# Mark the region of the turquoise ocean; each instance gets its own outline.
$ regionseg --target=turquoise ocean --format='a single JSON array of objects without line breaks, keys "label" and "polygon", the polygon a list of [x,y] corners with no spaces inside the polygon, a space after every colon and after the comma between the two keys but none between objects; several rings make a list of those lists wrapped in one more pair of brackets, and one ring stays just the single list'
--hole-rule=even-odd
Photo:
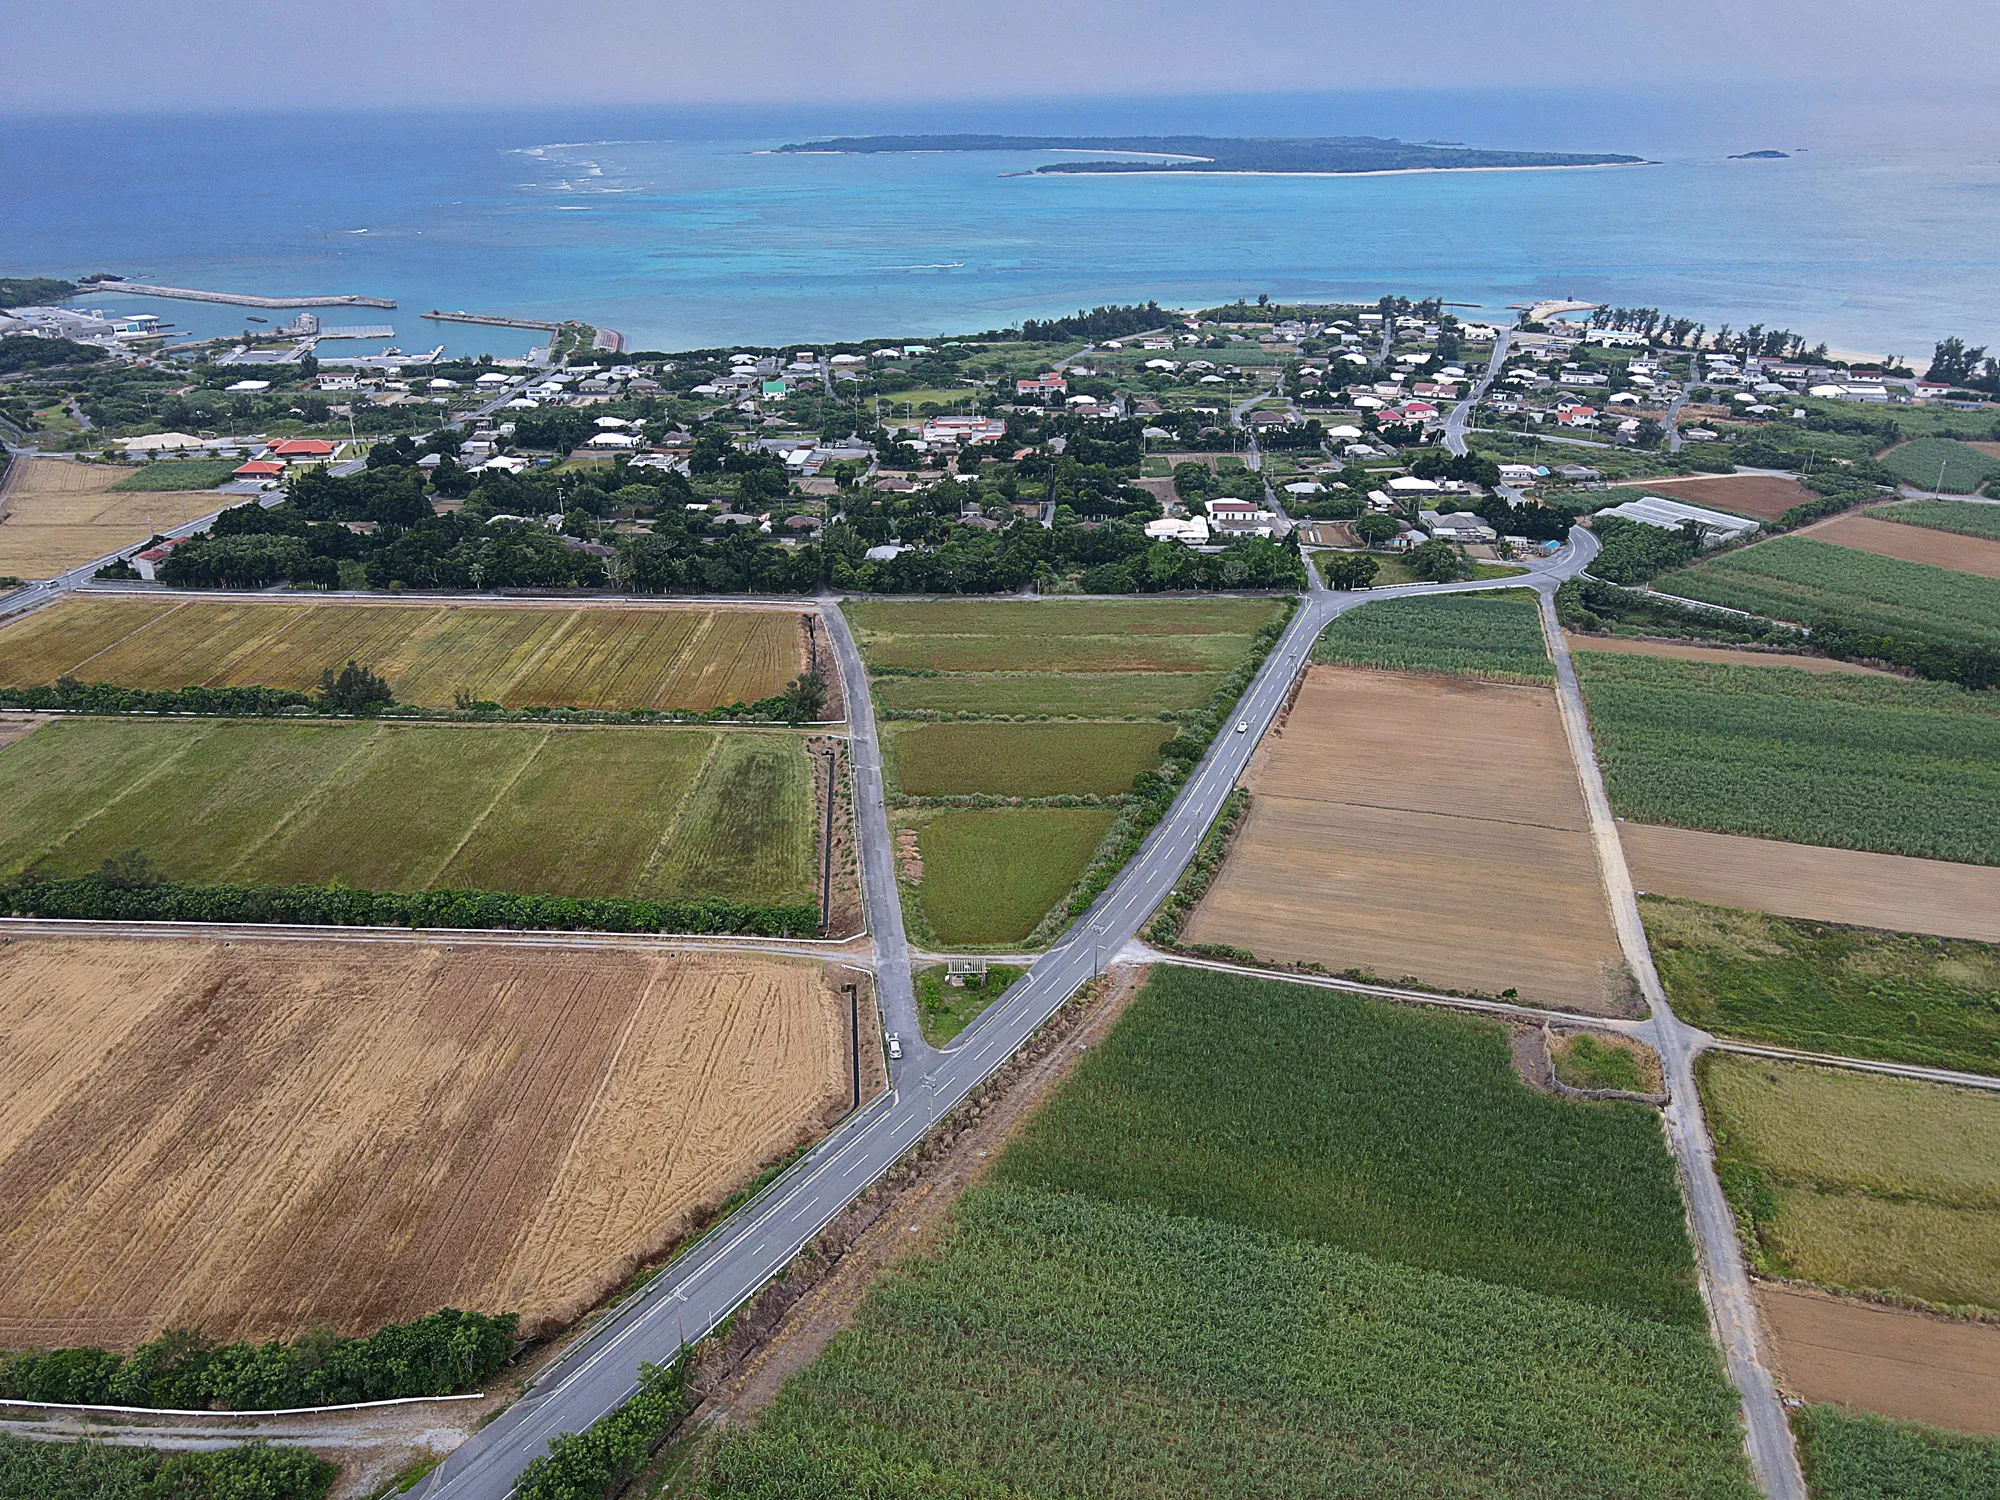
[{"label": "turquoise ocean", "polygon": [[[397,310],[329,309],[327,323],[391,323],[399,347],[520,354],[532,334],[421,321],[428,308],[585,320],[625,332],[630,349],[978,331],[1111,300],[1196,304],[1264,293],[1283,300],[1437,294],[1499,318],[1509,303],[1552,296],[1657,307],[1709,323],[1784,325],[1843,350],[1922,357],[1946,333],[2000,346],[2000,155],[1991,129],[1909,130],[1856,108],[1760,110],[1753,99],[1539,93],[1353,94],[919,110],[575,110],[564,113],[204,115],[0,120],[0,274],[112,272],[169,284],[277,295],[349,292],[396,298]],[[1519,148],[1633,152],[1653,161],[1645,167],[1340,177],[1018,175],[1047,155],[774,155],[770,146],[832,133],[966,130],[1079,132],[1200,130],[1233,134],[1378,134]],[[243,310],[100,294],[76,305],[158,314],[186,333],[212,335],[243,327]],[[1755,149],[1788,150],[1787,160],[1728,160]]]}]

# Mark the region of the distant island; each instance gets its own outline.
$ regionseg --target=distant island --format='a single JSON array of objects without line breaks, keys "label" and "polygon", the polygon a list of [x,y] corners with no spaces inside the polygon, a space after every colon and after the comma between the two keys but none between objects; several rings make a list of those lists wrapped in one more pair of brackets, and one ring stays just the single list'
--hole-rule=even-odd
[{"label": "distant island", "polygon": [[1732,160],[1768,160],[1789,159],[1789,153],[1778,150],[1765,149],[1732,155],[1727,159]]},{"label": "distant island", "polygon": [[777,152],[808,154],[876,154],[933,152],[1103,151],[1155,158],[1151,160],[1087,160],[1052,162],[1033,169],[1040,174],[1171,173],[1178,172],[1320,175],[1396,172],[1575,167],[1646,164],[1645,158],[1629,155],[1488,150],[1454,145],[1414,144],[1391,138],[1365,137],[1226,138],[1203,136],[1034,136],[950,134],[858,136],[782,145]]}]

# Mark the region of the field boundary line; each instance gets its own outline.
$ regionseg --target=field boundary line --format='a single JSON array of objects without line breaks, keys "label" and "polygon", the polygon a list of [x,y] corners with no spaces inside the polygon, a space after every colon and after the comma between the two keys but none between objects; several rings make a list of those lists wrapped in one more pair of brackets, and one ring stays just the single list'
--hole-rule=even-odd
[{"label": "field boundary line", "polygon": [[1702,1046],[1702,1050],[1865,1072],[1878,1075],[2000,1093],[2000,1077],[1835,1054],[1821,1054],[1755,1043],[1747,1043],[1711,1036]]},{"label": "field boundary line", "polygon": [[1403,814],[1567,833],[1589,832],[1588,825],[1559,825],[1527,819],[1499,817],[1449,809],[1412,807],[1380,802],[1355,801],[1350,799],[1289,796],[1282,793],[1264,793],[1265,798],[1275,801],[1310,802],[1314,804],[1358,808]]},{"label": "field boundary line", "polygon": [[484,1391],[441,1396],[390,1398],[373,1401],[314,1407],[259,1409],[202,1410],[40,1402],[0,1397],[0,1407],[69,1412],[98,1412],[149,1416],[233,1419],[311,1415],[443,1402],[475,1401],[485,1399]]},{"label": "field boundary line", "polygon": [[186,608],[188,600],[172,604],[150,620],[143,621],[77,663],[69,669],[66,675],[75,676],[92,661],[166,621]]},{"label": "field boundary line", "polygon": [[148,939],[166,936],[210,937],[232,942],[235,934],[245,941],[336,942],[450,941],[521,947],[545,946],[650,948],[668,945],[698,951],[768,952],[783,956],[791,949],[810,945],[805,956],[825,955],[872,971],[872,955],[842,952],[867,933],[844,938],[780,938],[749,934],[661,933],[580,928],[564,929],[415,927],[358,924],[215,923],[176,919],[132,920],[0,916],[0,938],[15,934],[73,939],[83,937]]},{"label": "field boundary line", "polygon": [[434,889],[444,873],[473,838],[494,809],[546,749],[554,730],[545,729],[540,739],[495,791],[484,809],[473,819],[457,842],[436,867],[425,887]]},{"label": "field boundary line", "polygon": [[577,612],[572,609],[561,615],[559,623],[543,642],[532,650],[522,665],[498,684],[495,690],[497,698],[504,700],[516,683],[524,679],[541,665],[570,632],[578,617]]},{"label": "field boundary line", "polygon": [[672,815],[660,835],[633,885],[634,893],[646,891],[664,855],[670,841],[679,827],[694,796],[720,750],[721,736],[716,734],[712,739],[700,763],[689,778],[677,801]]},{"label": "field boundary line", "polygon": [[375,733],[361,737],[351,752],[339,762],[319,784],[311,789],[276,820],[266,832],[247,847],[230,866],[228,873],[234,874],[245,867],[246,863],[269,846],[302,814],[310,807],[317,807],[328,797],[334,784],[356,759],[380,742],[382,731],[378,728]]},{"label": "field boundary line", "polygon": [[[697,622],[671,661],[664,669],[658,679],[663,691],[681,682],[684,667],[693,660],[697,647],[711,631],[715,616],[711,611]],[[681,695],[686,696],[686,688],[679,688]]]}]

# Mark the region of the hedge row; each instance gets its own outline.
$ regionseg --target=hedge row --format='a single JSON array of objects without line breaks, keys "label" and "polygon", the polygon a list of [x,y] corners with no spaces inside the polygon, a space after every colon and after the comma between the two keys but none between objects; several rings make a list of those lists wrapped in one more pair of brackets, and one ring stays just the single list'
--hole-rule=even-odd
[{"label": "hedge row", "polygon": [[522,1475],[513,1500],[606,1500],[626,1487],[687,1412],[681,1364],[665,1368],[642,1364],[640,1392],[581,1432],[565,1433],[552,1440],[548,1455],[534,1459]]},{"label": "hedge row", "polygon": [[715,899],[657,902],[610,898],[571,898],[471,890],[384,892],[341,886],[191,886],[172,883],[130,884],[90,875],[52,880],[17,878],[0,884],[0,910],[10,915],[65,919],[488,929],[536,929],[802,937],[818,935],[817,905],[759,905]]},{"label": "hedge row", "polygon": [[481,1386],[512,1355],[518,1322],[516,1314],[492,1316],[446,1309],[405,1324],[390,1325],[363,1339],[321,1331],[294,1342],[217,1344],[190,1330],[170,1330],[126,1356],[91,1346],[0,1355],[0,1396],[26,1401],[196,1410],[252,1411],[455,1394]]},{"label": "hedge row", "polygon": [[89,1439],[77,1442],[52,1442],[0,1435],[0,1497],[39,1500],[319,1500],[338,1473],[336,1466],[306,1450],[255,1442],[210,1452],[168,1452]]},{"label": "hedge row", "polygon": [[1162,904],[1145,933],[1148,941],[1167,948],[1175,945],[1187,915],[1203,896],[1226,854],[1233,831],[1249,804],[1250,791],[1239,787],[1226,798],[1190,865]]}]

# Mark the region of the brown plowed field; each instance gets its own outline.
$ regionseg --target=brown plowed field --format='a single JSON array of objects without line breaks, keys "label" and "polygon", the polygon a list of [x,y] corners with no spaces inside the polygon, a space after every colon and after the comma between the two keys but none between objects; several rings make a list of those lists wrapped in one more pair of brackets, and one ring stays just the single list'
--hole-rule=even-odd
[{"label": "brown plowed field", "polygon": [[1830,1402],[1887,1416],[1972,1433],[2000,1436],[2000,1326],[1952,1321],[1760,1282],[1753,1290],[1773,1345],[1781,1389],[1812,1402]]},{"label": "brown plowed field", "polygon": [[0,630],[0,684],[22,686],[50,683],[62,675],[142,689],[257,685],[305,691],[315,686],[323,670],[354,657],[385,675],[400,702],[449,707],[459,691],[509,707],[705,709],[774,696],[807,665],[801,619],[810,610],[690,606],[309,601],[296,597],[146,597],[68,598]]},{"label": "brown plowed field", "polygon": [[1989,578],[2000,578],[2000,542],[1848,513],[1801,530],[1797,535],[1901,560],[1927,564]]},{"label": "brown plowed field", "polygon": [[1565,633],[1565,638],[1572,651],[1651,655],[1685,660],[1759,667],[1783,666],[1817,674],[1895,675],[1881,669],[1829,658],[1704,646],[1681,642],[1615,637],[1578,636]]},{"label": "brown plowed field", "polygon": [[42,580],[218,509],[215,497],[208,492],[106,493],[112,485],[134,473],[131,468],[81,464],[51,459],[19,459],[5,494],[4,514],[0,514],[0,575]]},{"label": "brown plowed field", "polygon": [[1636,888],[1652,894],[1817,921],[2000,943],[2000,868],[1860,851],[1812,846],[1664,826],[1620,822],[1619,834]]},{"label": "brown plowed field", "polygon": [[1709,506],[1758,520],[1774,520],[1794,506],[1821,498],[1792,479],[1763,475],[1736,475],[1646,480],[1642,487],[1683,503]]},{"label": "brown plowed field", "polygon": [[1604,1014],[1631,1014],[1631,986],[1611,923],[1585,809],[1551,688],[1335,667],[1313,667],[1281,730],[1260,749],[1250,769],[1251,809],[1221,872],[1183,932],[1186,942],[1229,944],[1273,960],[1316,961],[1334,970],[1361,969],[1390,982],[1410,977],[1436,987],[1492,993],[1513,989],[1524,1003]]},{"label": "brown plowed field", "polygon": [[847,1015],[826,970],[808,962],[634,949],[552,950],[460,943],[452,946],[25,938],[0,947],[0,1346],[134,1343],[168,1326],[196,1326],[216,1338],[294,1336],[316,1325],[360,1333],[445,1306],[521,1313],[529,1330],[567,1322],[676,1240],[695,1211],[724,1197],[762,1165],[819,1133],[845,1105]]}]

